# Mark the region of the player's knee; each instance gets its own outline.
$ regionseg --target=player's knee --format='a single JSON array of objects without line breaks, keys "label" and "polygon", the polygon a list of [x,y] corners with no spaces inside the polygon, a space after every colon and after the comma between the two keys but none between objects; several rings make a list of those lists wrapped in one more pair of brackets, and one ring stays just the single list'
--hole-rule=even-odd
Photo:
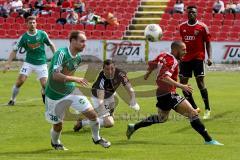
[{"label": "player's knee", "polygon": [[190,112],[189,116],[188,116],[190,121],[194,120],[194,119],[198,118],[198,112],[194,109]]},{"label": "player's knee", "polygon": [[57,123],[59,124],[54,124],[53,127],[54,131],[59,132],[62,130],[62,123]]},{"label": "player's knee", "polygon": [[114,121],[113,117],[110,116],[104,119],[104,127],[109,128],[113,127],[114,125]]}]

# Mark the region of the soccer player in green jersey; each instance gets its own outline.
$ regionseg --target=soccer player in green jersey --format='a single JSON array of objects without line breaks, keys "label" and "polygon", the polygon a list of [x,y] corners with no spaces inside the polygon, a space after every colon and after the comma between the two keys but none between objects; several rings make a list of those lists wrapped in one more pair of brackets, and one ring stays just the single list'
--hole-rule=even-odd
[{"label": "soccer player in green jersey", "polygon": [[102,146],[106,148],[110,147],[111,143],[106,140],[99,135],[100,126],[98,117],[92,106],[88,100],[81,92],[79,88],[75,88],[75,82],[83,86],[89,85],[86,79],[74,76],[76,70],[81,62],[81,53],[85,47],[86,36],[85,36],[84,32],[78,31],[72,31],[69,36],[70,46],[63,48],[59,48],[54,55],[51,61],[49,69],[49,77],[47,83],[45,93],[46,91],[46,109],[45,116],[47,121],[53,124],[53,126],[50,132],[51,134],[51,144],[54,149],[59,150],[67,150],[60,141],[60,138],[65,111],[67,109],[71,106],[77,111],[82,113],[86,117],[90,120],[90,124],[92,131],[92,138],[94,143]]},{"label": "soccer player in green jersey", "polygon": [[20,88],[24,83],[30,73],[34,71],[37,75],[42,87],[42,91],[43,103],[45,98],[45,94],[44,92],[47,79],[48,75],[47,70],[47,66],[46,62],[47,60],[45,50],[45,44],[50,47],[51,51],[54,53],[56,50],[54,45],[49,38],[46,32],[39,30],[36,29],[37,24],[36,21],[36,17],[34,16],[29,16],[27,19],[28,31],[21,36],[15,46],[9,57],[8,61],[5,66],[4,71],[4,73],[9,69],[12,61],[16,56],[17,51],[23,48],[26,50],[26,57],[21,69],[15,85],[13,86],[11,99],[8,103],[8,105],[13,106],[15,103],[17,94],[18,94]]}]

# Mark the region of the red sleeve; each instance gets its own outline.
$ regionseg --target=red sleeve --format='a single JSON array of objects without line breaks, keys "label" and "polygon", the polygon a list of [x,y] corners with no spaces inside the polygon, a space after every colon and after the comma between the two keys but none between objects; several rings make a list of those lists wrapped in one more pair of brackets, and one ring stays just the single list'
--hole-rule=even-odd
[{"label": "red sleeve", "polygon": [[203,27],[204,28],[203,31],[204,29],[204,33],[203,37],[205,42],[210,42],[211,38],[211,36],[208,28],[205,24]]},{"label": "red sleeve", "polygon": [[163,78],[167,76],[171,77],[175,70],[176,65],[177,65],[176,61],[174,61],[174,58],[170,56],[166,56],[163,61],[162,66],[162,67],[159,72],[160,79],[161,78]]},{"label": "red sleeve", "polygon": [[153,60],[148,62],[148,70],[153,70],[157,68],[158,66],[160,56],[158,56]]}]

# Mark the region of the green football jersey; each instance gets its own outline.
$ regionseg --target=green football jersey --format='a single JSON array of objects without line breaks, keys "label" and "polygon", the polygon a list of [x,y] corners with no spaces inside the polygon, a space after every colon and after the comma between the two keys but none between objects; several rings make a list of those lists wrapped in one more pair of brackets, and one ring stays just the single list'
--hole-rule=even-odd
[{"label": "green football jersey", "polygon": [[24,48],[26,52],[26,57],[25,62],[27,62],[34,65],[39,65],[46,64],[46,59],[47,61],[45,49],[45,44],[49,46],[51,45],[51,42],[46,32],[38,29],[34,35],[32,35],[27,32],[22,35],[19,39],[14,47],[14,51],[18,51],[20,48]]},{"label": "green football jersey", "polygon": [[60,82],[53,79],[53,74],[55,71],[66,72],[75,72],[82,60],[80,54],[77,54],[74,58],[72,55],[68,47],[64,47],[66,48],[61,48],[57,50],[52,59],[51,62],[48,73],[48,79],[45,91],[47,97],[54,100],[58,100],[68,95],[73,91],[75,87],[75,83],[73,82]]}]

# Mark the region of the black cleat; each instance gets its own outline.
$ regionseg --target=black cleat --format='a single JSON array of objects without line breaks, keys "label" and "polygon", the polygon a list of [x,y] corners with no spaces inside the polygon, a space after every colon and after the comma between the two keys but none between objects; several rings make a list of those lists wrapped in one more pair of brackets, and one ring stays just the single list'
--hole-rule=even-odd
[{"label": "black cleat", "polygon": [[101,137],[102,138],[97,141],[94,141],[94,139],[92,139],[94,144],[98,144],[105,148],[109,148],[111,146],[111,142],[108,141]]},{"label": "black cleat", "polygon": [[128,141],[130,139],[132,135],[135,131],[134,126],[133,124],[128,124],[126,134]]},{"label": "black cleat", "polygon": [[80,130],[83,126],[82,125],[82,121],[81,120],[76,122],[78,123],[76,125],[75,124],[73,129],[74,131],[75,132],[79,132]]},{"label": "black cleat", "polygon": [[11,99],[8,103],[8,106],[14,106],[15,104],[16,103],[12,100]]},{"label": "black cleat", "polygon": [[56,150],[69,150],[62,145],[64,144],[53,144],[51,140],[51,146]]}]

